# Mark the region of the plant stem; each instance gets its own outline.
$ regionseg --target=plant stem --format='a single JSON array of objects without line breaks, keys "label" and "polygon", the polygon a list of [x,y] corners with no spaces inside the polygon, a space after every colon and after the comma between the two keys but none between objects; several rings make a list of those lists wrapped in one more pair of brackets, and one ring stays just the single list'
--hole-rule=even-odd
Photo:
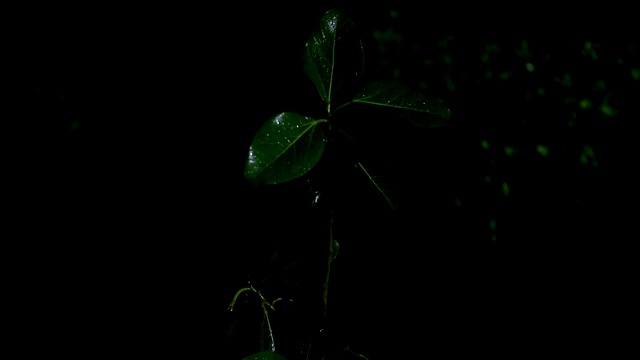
[{"label": "plant stem", "polygon": [[330,278],[331,264],[337,252],[337,250],[333,236],[333,210],[331,213],[329,231],[329,251],[327,265],[327,270],[325,280],[323,287],[324,291],[323,295],[324,305],[324,311],[323,316],[326,321],[327,313],[328,292],[329,282]]},{"label": "plant stem", "polygon": [[228,308],[229,311],[233,311],[233,308],[240,294],[246,291],[249,291],[253,289],[253,287],[246,287],[238,290],[234,296]]},{"label": "plant stem", "polygon": [[279,298],[273,301],[273,303],[268,302],[259,291],[255,289],[251,284],[250,287],[247,287],[239,289],[234,296],[228,308],[229,311],[233,311],[233,308],[240,294],[246,291],[252,291],[258,295],[262,300],[263,302],[263,306],[266,305],[273,310],[275,310],[275,309],[273,305],[277,301],[282,299],[280,298]]},{"label": "plant stem", "polygon": [[273,333],[269,318],[268,313],[266,306],[271,306],[268,302],[264,301],[263,300],[262,306],[265,318],[267,323],[269,336],[268,334],[271,344],[270,350],[274,352],[275,352],[275,341],[273,335]]},{"label": "plant stem", "polygon": [[334,113],[343,108],[351,104],[353,102],[351,101],[348,102],[343,104],[334,109],[333,112]]}]

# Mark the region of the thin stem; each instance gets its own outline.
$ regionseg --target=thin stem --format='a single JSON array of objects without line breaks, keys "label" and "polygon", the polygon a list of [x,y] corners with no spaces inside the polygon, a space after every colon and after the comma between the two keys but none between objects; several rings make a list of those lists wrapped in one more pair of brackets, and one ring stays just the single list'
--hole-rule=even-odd
[{"label": "thin stem", "polygon": [[360,357],[360,358],[365,360],[369,360],[368,358],[361,354],[355,352],[349,349],[347,349],[345,350],[356,356]]},{"label": "thin stem", "polygon": [[275,341],[273,335],[272,327],[271,327],[267,309],[264,305],[272,307],[272,305],[265,301],[263,301],[262,306],[265,318],[267,323],[269,335],[269,337],[271,344],[271,351],[275,352]]},{"label": "thin stem", "polygon": [[247,288],[242,288],[237,291],[232,300],[228,308],[229,311],[233,311],[233,308],[240,294],[246,291],[249,291],[253,289],[253,287],[245,287]]},{"label": "thin stem", "polygon": [[233,308],[240,294],[246,291],[252,291],[258,295],[260,297],[264,304],[268,305],[272,310],[276,310],[275,309],[273,305],[276,301],[281,300],[281,298],[279,298],[273,301],[273,303],[268,302],[259,291],[255,289],[251,284],[250,287],[247,287],[239,289],[234,296],[228,308],[231,311],[233,311]]},{"label": "thin stem", "polygon": [[332,210],[330,219],[329,236],[329,251],[327,265],[327,271],[323,288],[324,290],[323,296],[324,304],[324,313],[323,315],[326,320],[327,314],[328,293],[329,285],[331,267],[331,264],[335,257],[337,250],[335,246],[335,242],[333,236],[333,212]]},{"label": "thin stem", "polygon": [[352,102],[353,101],[348,101],[350,102],[347,102],[339,106],[333,110],[333,114],[334,113],[343,108],[351,104]]}]

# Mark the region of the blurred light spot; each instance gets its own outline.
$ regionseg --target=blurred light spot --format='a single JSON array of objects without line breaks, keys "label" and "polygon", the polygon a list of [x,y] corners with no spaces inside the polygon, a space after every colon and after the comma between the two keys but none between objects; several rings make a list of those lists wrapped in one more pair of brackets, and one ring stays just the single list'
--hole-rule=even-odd
[{"label": "blurred light spot", "polygon": [[542,155],[542,156],[546,158],[548,155],[548,151],[549,151],[548,147],[540,144],[539,143],[536,147],[536,151]]},{"label": "blurred light spot", "polygon": [[542,96],[545,95],[545,91],[544,88],[540,87],[537,90],[538,94]]},{"label": "blurred light spot", "polygon": [[486,70],[488,71],[485,71],[485,77],[488,79],[492,78],[493,74],[494,73],[490,70]]},{"label": "blurred light spot", "polygon": [[640,79],[640,70],[635,68],[632,68],[631,71],[631,75],[634,81],[635,79],[636,81]]},{"label": "blurred light spot", "polygon": [[395,10],[391,10],[390,13],[390,17],[395,19],[398,18],[398,12]]},{"label": "blurred light spot", "polygon": [[522,40],[521,45],[521,49],[515,51],[520,57],[526,58],[530,57],[530,52],[528,47],[528,43],[526,40]]},{"label": "blurred light spot", "polygon": [[525,66],[526,68],[529,72],[533,72],[535,70],[535,66],[531,63],[527,63]]},{"label": "blurred light spot", "polygon": [[443,39],[438,42],[438,45],[441,47],[448,47],[449,43],[453,38],[453,36],[452,35],[448,35],[443,38]]},{"label": "blurred light spot", "polygon": [[607,116],[612,117],[616,116],[618,112],[618,110],[612,107],[606,103],[603,103],[600,108],[600,110],[603,114]]},{"label": "blurred light spot", "polygon": [[495,232],[497,224],[495,219],[490,219],[489,222],[489,227],[491,231],[491,241],[496,241],[496,236]]},{"label": "blurred light spot", "polygon": [[487,183],[491,182],[491,176],[488,175],[484,177],[485,182],[487,182]]},{"label": "blurred light spot", "polygon": [[584,43],[584,47],[582,51],[582,54],[586,56],[591,56],[593,60],[597,60],[598,56],[595,50],[599,46],[596,44],[592,44],[592,43],[588,41]]},{"label": "blurred light spot", "polygon": [[517,153],[517,148],[510,146],[505,146],[504,149],[504,151],[507,156],[512,156],[516,151]]},{"label": "blurred light spot", "polygon": [[503,195],[506,197],[508,197],[510,193],[510,189],[507,183],[505,182],[502,183],[502,187]]},{"label": "blurred light spot", "polygon": [[447,84],[447,89],[452,92],[455,91],[456,87],[452,79],[451,81],[450,75],[449,73],[445,73],[443,76]]},{"label": "blurred light spot", "polygon": [[605,84],[603,80],[600,80],[596,82],[595,89],[598,90],[604,90],[605,88]]},{"label": "blurred light spot", "polygon": [[590,145],[586,144],[585,144],[583,148],[583,152],[580,156],[580,162],[585,165],[591,165],[595,167],[598,167],[598,163],[595,157],[594,151],[593,150]]},{"label": "blurred light spot", "polygon": [[481,147],[486,150],[489,149],[489,142],[486,140],[482,140],[481,143]]},{"label": "blurred light spot", "polygon": [[507,71],[502,71],[499,76],[501,80],[508,80],[511,76],[512,75],[511,72]]},{"label": "blurred light spot", "polygon": [[587,99],[581,99],[579,103],[579,107],[582,109],[588,109],[592,108],[592,106],[591,102]]},{"label": "blurred light spot", "polygon": [[569,87],[573,84],[572,83],[571,76],[567,73],[568,74],[564,74],[562,78],[558,77],[555,78],[556,82],[559,82],[561,85]]}]

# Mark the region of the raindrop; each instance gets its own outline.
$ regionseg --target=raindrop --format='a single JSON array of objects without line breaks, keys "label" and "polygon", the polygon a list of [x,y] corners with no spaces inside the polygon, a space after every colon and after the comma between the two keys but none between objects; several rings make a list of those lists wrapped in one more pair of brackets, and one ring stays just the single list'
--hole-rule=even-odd
[{"label": "raindrop", "polygon": [[335,20],[330,20],[332,21],[329,21],[328,25],[329,29],[333,32],[335,32],[335,29],[336,25]]}]

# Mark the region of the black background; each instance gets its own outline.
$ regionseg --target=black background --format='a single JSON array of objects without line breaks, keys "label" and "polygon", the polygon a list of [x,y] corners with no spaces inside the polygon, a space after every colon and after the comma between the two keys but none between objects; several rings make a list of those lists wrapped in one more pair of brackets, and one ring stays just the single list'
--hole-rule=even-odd
[{"label": "black background", "polygon": [[[418,356],[441,350],[491,352],[506,348],[506,343],[537,349],[556,343],[573,344],[602,335],[625,314],[626,280],[634,265],[627,260],[634,202],[630,200],[633,137],[627,120],[637,118],[638,80],[631,79],[631,68],[638,69],[638,43],[617,12],[615,25],[603,25],[609,12],[560,13],[538,8],[469,9],[458,5],[374,6],[337,5],[362,31],[366,62],[365,79],[398,79],[415,87],[426,82],[428,94],[442,99],[452,110],[452,122],[445,129],[413,129],[376,115],[344,109],[355,120],[344,126],[360,132],[371,153],[381,158],[402,203],[397,212],[390,213],[352,167],[344,165],[334,197],[335,235],[343,246],[333,270],[330,324],[318,323],[328,218],[327,205],[309,206],[313,196],[304,181],[257,189],[243,179],[244,160],[254,133],[267,118],[284,110],[317,115],[324,107],[303,71],[301,54],[305,41],[330,4],[297,5],[203,6],[110,6],[32,8],[15,10],[8,43],[10,91],[2,127],[6,146],[7,252],[17,323],[14,333],[25,352],[38,351],[76,356],[165,354],[237,359],[259,350],[250,329],[260,320],[259,304],[245,299],[234,314],[226,311],[234,292],[251,281],[267,296],[296,299],[280,319],[280,352],[291,359],[321,326],[329,330],[328,350],[337,352],[349,344],[372,360],[387,354]],[[517,53],[526,38],[537,71],[529,75]],[[606,94],[620,113],[612,118],[596,111]],[[598,166],[579,162],[585,143],[595,150]],[[481,62],[481,54],[492,43],[502,50],[490,63]],[[390,28],[403,40],[381,43],[375,34]],[[585,41],[599,45],[597,61],[583,53]],[[486,71],[511,73],[508,83],[486,78]],[[588,97],[597,107],[581,113],[575,102]],[[291,261],[299,265],[292,273],[273,273]],[[574,80],[568,88],[557,84],[565,73]],[[550,149],[547,158],[535,150],[540,143]],[[504,145],[520,149],[512,156],[504,156]],[[607,85],[604,93],[594,87],[599,79]],[[508,197],[500,189],[505,181],[511,187]],[[535,97],[538,87],[545,88],[545,96]]]}]

